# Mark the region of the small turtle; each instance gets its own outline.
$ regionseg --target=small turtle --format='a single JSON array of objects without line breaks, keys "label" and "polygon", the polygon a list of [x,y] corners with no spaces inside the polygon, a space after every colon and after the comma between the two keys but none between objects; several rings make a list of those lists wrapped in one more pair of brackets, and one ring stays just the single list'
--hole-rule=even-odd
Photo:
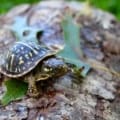
[{"label": "small turtle", "polygon": [[[39,93],[36,86],[36,81],[45,80],[49,78],[54,77],[60,76],[66,73],[67,71],[67,66],[62,59],[55,57],[56,51],[53,51],[51,50],[47,47],[36,43],[31,41],[18,41],[13,44],[13,46],[11,46],[9,50],[4,56],[2,64],[0,64],[0,72],[6,76],[10,78],[15,78],[19,79],[20,77],[24,77],[25,81],[27,81],[29,85],[28,86],[28,92],[29,96],[31,96],[35,97],[39,95]],[[31,71],[34,71],[35,67],[37,69],[34,73]]]}]

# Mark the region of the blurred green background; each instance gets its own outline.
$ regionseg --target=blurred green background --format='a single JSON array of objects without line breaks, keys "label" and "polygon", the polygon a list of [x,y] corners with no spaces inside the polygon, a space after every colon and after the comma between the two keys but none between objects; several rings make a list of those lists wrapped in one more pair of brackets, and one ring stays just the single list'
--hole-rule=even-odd
[{"label": "blurred green background", "polygon": [[[102,9],[106,11],[108,11],[112,13],[120,20],[120,0],[89,0],[91,5],[95,6]],[[12,0],[14,1],[10,0],[9,1],[7,0],[1,0],[0,8],[0,12],[1,14],[4,13],[14,6],[18,4],[25,3],[35,3],[41,1],[39,0]],[[79,1],[87,1],[85,0],[76,0]]]}]

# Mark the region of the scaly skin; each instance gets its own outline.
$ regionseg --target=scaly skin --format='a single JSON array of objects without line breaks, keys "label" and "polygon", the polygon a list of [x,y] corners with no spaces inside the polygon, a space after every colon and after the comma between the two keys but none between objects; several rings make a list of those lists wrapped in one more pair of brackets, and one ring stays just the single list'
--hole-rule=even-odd
[{"label": "scaly skin", "polygon": [[52,58],[48,58],[44,60],[43,61],[41,66],[40,64],[34,69],[36,70],[34,70],[25,76],[25,81],[29,82],[28,83],[28,92],[27,92],[29,96],[33,97],[37,97],[40,93],[40,91],[38,91],[36,84],[36,82],[42,80],[46,80],[50,78],[55,78],[63,75],[68,71],[68,67],[63,60],[55,57],[50,57]]}]

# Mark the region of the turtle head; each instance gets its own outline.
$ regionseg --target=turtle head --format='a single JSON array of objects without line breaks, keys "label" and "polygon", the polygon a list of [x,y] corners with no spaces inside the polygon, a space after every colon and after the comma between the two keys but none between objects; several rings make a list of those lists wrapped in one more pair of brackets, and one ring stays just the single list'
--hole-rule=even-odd
[{"label": "turtle head", "polygon": [[54,57],[50,57],[52,58],[46,58],[48,59],[44,60],[41,68],[41,73],[48,75],[50,76],[48,77],[58,77],[63,75],[68,71],[68,67],[67,66],[63,60],[63,59],[58,58]]}]

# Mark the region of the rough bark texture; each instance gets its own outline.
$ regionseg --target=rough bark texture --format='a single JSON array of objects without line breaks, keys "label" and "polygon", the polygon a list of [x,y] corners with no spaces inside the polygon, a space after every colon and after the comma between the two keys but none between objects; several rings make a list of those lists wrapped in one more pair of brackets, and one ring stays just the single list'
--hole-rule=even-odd
[{"label": "rough bark texture", "polygon": [[[32,5],[26,4],[17,6],[4,15],[0,16],[0,25],[1,29],[8,27],[6,26],[12,25],[16,16],[20,16],[27,17],[28,21],[28,25],[35,27],[40,27],[44,28],[46,26],[43,36],[40,38],[40,42],[42,42],[48,46],[48,47],[59,46],[59,44],[63,44],[63,40],[62,29],[60,24],[65,15],[71,13],[76,23],[81,25],[80,36],[82,49],[85,56],[85,61],[92,66],[92,70],[89,73],[86,78],[80,80],[76,79],[69,74],[66,75],[52,82],[52,80],[45,82],[45,86],[41,97],[36,99],[26,96],[21,100],[15,101],[6,106],[0,106],[0,120],[119,120],[120,118],[120,22],[116,21],[115,17],[110,14],[94,8],[86,8],[85,4],[81,3],[74,2],[56,1],[45,1]],[[1,83],[0,90],[0,97],[1,99],[5,91],[5,87]],[[1,82],[4,77],[1,75]]]}]

